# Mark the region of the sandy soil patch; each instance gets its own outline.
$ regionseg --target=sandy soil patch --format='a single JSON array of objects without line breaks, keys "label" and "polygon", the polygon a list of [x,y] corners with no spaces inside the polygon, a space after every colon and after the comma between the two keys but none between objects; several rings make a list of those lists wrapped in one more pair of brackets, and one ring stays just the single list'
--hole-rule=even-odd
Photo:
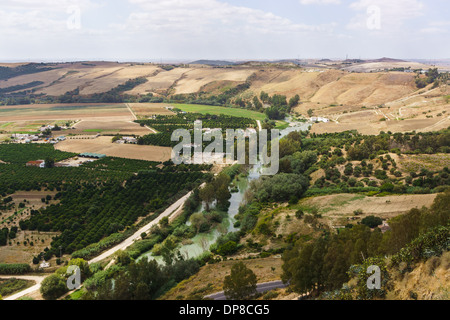
[{"label": "sandy soil patch", "polygon": [[152,146],[144,146],[129,144],[119,144],[111,142],[111,137],[102,136],[95,139],[85,140],[67,140],[59,143],[54,147],[58,150],[77,153],[95,153],[104,154],[108,156],[133,159],[160,162],[165,162],[171,158],[171,148]]},{"label": "sandy soil patch", "polygon": [[335,226],[343,226],[350,222],[348,219],[354,217],[354,211],[360,209],[365,213],[357,218],[363,218],[367,216],[372,215],[385,219],[389,219],[398,215],[405,213],[413,208],[419,208],[431,206],[437,194],[415,195],[396,195],[381,197],[367,197],[362,195],[348,194],[336,194],[311,198],[301,201],[302,205],[310,207],[316,207],[330,225]]}]

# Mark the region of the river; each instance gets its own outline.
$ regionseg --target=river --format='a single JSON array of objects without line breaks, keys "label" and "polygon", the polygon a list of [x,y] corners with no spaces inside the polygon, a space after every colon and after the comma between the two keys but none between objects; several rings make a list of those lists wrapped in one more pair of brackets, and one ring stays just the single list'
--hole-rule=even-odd
[{"label": "river", "polygon": [[[187,259],[199,257],[199,256],[208,251],[210,246],[215,243],[219,236],[225,233],[234,232],[239,230],[239,228],[233,227],[236,221],[235,217],[238,213],[240,205],[243,203],[245,193],[249,186],[250,181],[258,179],[260,176],[261,164],[259,163],[251,167],[248,175],[245,177],[239,176],[238,180],[234,181],[239,190],[240,191],[232,193],[230,200],[230,205],[227,212],[228,214],[221,224],[216,227],[211,231],[207,233],[201,233],[192,238],[190,244],[181,245],[176,249]],[[310,129],[311,124],[306,122],[295,122],[290,118],[285,120],[289,122],[290,126],[280,131],[280,138],[285,136],[294,131],[306,131]],[[140,256],[138,260],[143,258],[154,259],[159,263],[163,263],[162,257],[152,255],[151,251],[150,251]],[[201,213],[204,209],[202,205],[199,211]]]}]

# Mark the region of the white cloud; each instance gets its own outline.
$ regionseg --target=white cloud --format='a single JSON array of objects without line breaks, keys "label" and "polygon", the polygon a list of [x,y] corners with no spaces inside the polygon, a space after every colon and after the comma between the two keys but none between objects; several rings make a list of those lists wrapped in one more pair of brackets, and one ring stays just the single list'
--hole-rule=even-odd
[{"label": "white cloud", "polygon": [[116,26],[123,30],[128,30],[133,32],[146,30],[162,32],[175,31],[185,34],[194,35],[207,35],[213,33],[249,33],[253,32],[267,34],[283,34],[303,32],[316,32],[327,31],[333,28],[333,24],[321,25],[310,25],[295,23],[288,19],[261,10],[240,6],[236,6],[214,0],[191,0],[187,1],[173,0],[162,1],[154,0],[129,0],[130,3],[137,5],[142,9],[138,12],[132,13],[124,24],[117,24]]},{"label": "white cloud", "polygon": [[66,11],[67,8],[71,6],[77,6],[83,9],[89,9],[101,6],[100,5],[90,0],[38,0],[40,1],[32,0],[1,0],[1,9],[10,11],[14,10],[19,11],[23,11],[37,10],[43,12],[52,12],[59,11],[61,12]]},{"label": "white cloud", "polygon": [[305,5],[318,5],[335,4],[341,4],[341,0],[300,0],[300,4]]},{"label": "white cloud", "polygon": [[421,29],[420,30],[421,33],[429,35],[435,35],[433,34],[439,35],[447,33],[450,33],[450,21],[433,21],[428,24],[428,26]]},{"label": "white cloud", "polygon": [[367,12],[368,8],[378,8],[380,15],[381,27],[381,31],[394,32],[398,30],[407,20],[413,19],[423,15],[424,5],[421,1],[417,0],[359,0],[350,4],[349,8],[358,13],[350,22],[347,26],[348,29],[361,30],[367,29],[367,21],[371,14]]},{"label": "white cloud", "polygon": [[[67,35],[67,22],[73,12],[68,8],[79,8],[81,14],[88,10],[101,7],[103,5],[87,0],[42,0],[38,1],[30,0],[2,0],[2,4],[0,8],[0,37],[10,36],[27,37],[37,36],[43,39],[50,36],[60,35],[62,36]],[[89,33],[93,31],[84,29],[80,33]]]}]

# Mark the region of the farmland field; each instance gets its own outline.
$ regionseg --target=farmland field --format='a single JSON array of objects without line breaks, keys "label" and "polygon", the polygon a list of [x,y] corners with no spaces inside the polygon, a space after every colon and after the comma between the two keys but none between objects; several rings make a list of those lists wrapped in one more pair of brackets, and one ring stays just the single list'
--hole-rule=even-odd
[{"label": "farmland field", "polygon": [[144,146],[128,144],[116,144],[111,142],[111,137],[103,136],[105,137],[99,137],[95,139],[85,140],[67,140],[59,143],[54,147],[58,150],[79,153],[97,153],[104,154],[108,156],[140,160],[164,162],[171,158],[171,148],[151,146]]},{"label": "farmland field", "polygon": [[142,127],[138,124],[131,121],[104,121],[100,119],[96,121],[88,120],[79,122],[73,126],[75,129],[68,130],[63,133],[68,134],[94,134],[98,133],[107,134],[135,135],[145,135],[151,133],[149,129]]},{"label": "farmland field", "polygon": [[249,110],[242,109],[236,108],[230,108],[215,106],[200,105],[190,104],[173,104],[174,107],[186,112],[195,113],[207,114],[216,115],[220,115],[220,114],[238,117],[243,117],[250,118],[256,120],[263,120],[267,117],[265,114]]},{"label": "farmland field", "polygon": [[134,113],[138,116],[144,116],[163,115],[173,115],[174,113],[164,107],[168,106],[167,104],[151,103],[129,103],[128,105],[130,106]]},{"label": "farmland field", "polygon": [[115,120],[129,121],[134,120],[133,116],[124,104],[81,104],[50,104],[28,105],[21,105],[1,107],[0,110],[0,119],[5,122],[33,120],[75,120],[82,119],[86,120],[90,119]]}]

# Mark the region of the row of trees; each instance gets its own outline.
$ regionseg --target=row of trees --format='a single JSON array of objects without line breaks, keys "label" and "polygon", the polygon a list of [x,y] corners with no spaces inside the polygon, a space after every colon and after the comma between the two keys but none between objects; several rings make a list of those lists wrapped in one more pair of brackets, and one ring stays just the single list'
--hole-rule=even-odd
[{"label": "row of trees", "polygon": [[63,233],[54,239],[49,250],[44,253],[46,260],[53,255],[59,255],[58,247],[62,247],[64,253],[70,253],[83,248],[90,244],[97,242],[109,235],[123,230],[134,223],[138,218],[162,208],[181,192],[194,188],[206,176],[200,172],[167,173],[143,172],[130,178],[125,182],[111,182],[100,185],[89,183],[84,183],[80,185],[72,185],[62,192],[61,202],[55,205],[51,205],[34,215],[28,220],[20,221],[20,228],[24,230],[55,231]]}]

